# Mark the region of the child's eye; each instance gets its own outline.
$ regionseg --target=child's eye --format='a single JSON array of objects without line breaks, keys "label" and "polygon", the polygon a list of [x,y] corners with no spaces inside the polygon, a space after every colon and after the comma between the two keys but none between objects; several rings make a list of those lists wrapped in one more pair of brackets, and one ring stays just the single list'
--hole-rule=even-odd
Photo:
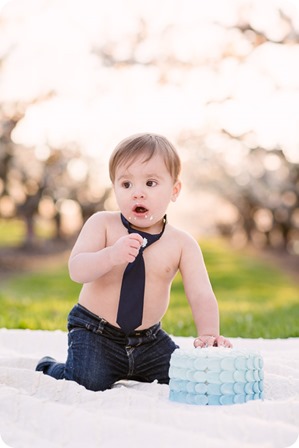
[{"label": "child's eye", "polygon": [[157,184],[157,182],[153,180],[148,180],[146,183],[147,186],[152,187],[156,186]]},{"label": "child's eye", "polygon": [[122,186],[127,189],[131,187],[132,185],[132,183],[128,181],[126,181],[122,183]]}]

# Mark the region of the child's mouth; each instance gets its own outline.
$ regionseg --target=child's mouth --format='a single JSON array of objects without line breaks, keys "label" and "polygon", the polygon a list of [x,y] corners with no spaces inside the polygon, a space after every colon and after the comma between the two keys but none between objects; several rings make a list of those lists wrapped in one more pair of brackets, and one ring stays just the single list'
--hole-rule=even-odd
[{"label": "child's mouth", "polygon": [[133,210],[133,212],[134,212],[139,215],[146,214],[148,211],[149,210],[144,207],[139,205],[136,205]]}]

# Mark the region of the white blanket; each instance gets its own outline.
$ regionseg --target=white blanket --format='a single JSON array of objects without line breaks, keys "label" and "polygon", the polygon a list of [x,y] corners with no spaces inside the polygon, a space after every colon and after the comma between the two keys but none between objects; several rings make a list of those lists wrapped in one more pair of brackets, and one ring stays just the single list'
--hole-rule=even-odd
[{"label": "white blanket", "polygon": [[[121,382],[112,389],[104,392],[91,392],[73,382],[57,380],[34,371],[37,362],[43,355],[50,355],[61,361],[65,361],[67,342],[66,332],[55,332],[0,329],[0,431],[3,446],[19,448],[35,447],[52,448],[72,447],[89,448],[101,447],[144,448],[247,448],[251,447],[270,448],[280,448],[293,445],[298,437],[299,427],[299,339],[275,340],[231,339],[235,348],[259,351],[264,358],[265,386],[265,399],[237,405],[223,406],[196,406],[171,402],[168,398],[168,386],[155,383]],[[174,338],[182,348],[192,347],[193,338]]]}]

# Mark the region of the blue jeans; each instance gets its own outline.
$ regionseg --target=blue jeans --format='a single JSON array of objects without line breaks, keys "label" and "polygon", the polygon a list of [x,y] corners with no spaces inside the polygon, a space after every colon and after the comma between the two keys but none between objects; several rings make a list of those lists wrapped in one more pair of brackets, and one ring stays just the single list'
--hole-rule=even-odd
[{"label": "blue jeans", "polygon": [[94,314],[78,303],[70,312],[68,318],[68,354],[66,363],[50,362],[44,373],[58,379],[73,380],[90,390],[101,391],[111,388],[116,381],[123,379],[135,380],[145,382],[151,382],[157,379],[159,383],[169,384],[169,378],[168,374],[171,353],[178,347],[172,340],[167,333],[162,330],[159,323],[145,330],[137,331],[127,335],[120,329],[111,325],[105,320]]}]

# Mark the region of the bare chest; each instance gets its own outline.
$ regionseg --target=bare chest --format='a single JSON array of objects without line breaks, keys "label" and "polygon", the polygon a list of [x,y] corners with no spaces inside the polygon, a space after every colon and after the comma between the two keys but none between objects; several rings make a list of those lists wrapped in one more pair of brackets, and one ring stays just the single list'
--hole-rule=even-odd
[{"label": "bare chest", "polygon": [[[146,277],[150,276],[151,280],[163,280],[167,281],[172,280],[178,269],[181,255],[181,251],[179,243],[171,232],[170,235],[166,226],[165,231],[161,238],[153,243],[145,247],[142,253],[146,271]],[[118,232],[108,233],[106,243],[107,246],[113,245],[120,237],[124,236],[128,232],[122,228]],[[120,266],[114,270],[115,274],[122,274],[126,266]]]},{"label": "bare chest", "polygon": [[179,266],[179,260],[180,258],[178,253],[175,249],[175,247],[170,247],[158,242],[144,250],[143,254],[144,264],[145,264],[146,276],[154,281],[157,279],[169,281],[173,278],[177,271]]}]

